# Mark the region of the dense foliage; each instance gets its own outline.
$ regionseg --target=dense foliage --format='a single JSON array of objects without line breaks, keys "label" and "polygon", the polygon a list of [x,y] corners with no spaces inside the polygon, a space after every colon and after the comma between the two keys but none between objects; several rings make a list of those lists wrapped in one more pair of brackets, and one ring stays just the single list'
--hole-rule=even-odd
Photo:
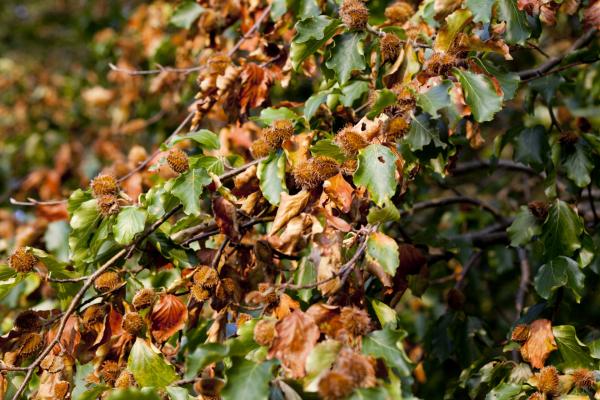
[{"label": "dense foliage", "polygon": [[441,399],[600,399],[600,298],[596,289],[600,281],[600,216],[596,208],[600,193],[600,0],[396,0],[227,0],[50,2],[6,0],[0,14],[0,253],[0,398],[67,399]]}]

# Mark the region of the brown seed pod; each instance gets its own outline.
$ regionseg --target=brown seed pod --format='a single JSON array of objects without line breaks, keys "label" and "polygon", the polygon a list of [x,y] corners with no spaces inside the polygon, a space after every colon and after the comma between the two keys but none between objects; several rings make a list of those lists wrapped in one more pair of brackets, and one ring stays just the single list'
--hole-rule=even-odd
[{"label": "brown seed pod", "polygon": [[545,397],[543,393],[537,392],[533,392],[528,398],[528,400],[545,400]]},{"label": "brown seed pod", "polygon": [[460,310],[464,307],[465,301],[465,296],[461,290],[454,288],[452,288],[448,291],[446,300],[449,307],[454,310]]},{"label": "brown seed pod", "polygon": [[263,319],[257,322],[254,328],[254,341],[262,346],[270,346],[275,336],[275,327],[276,321]]},{"label": "brown seed pod", "polygon": [[348,157],[355,157],[358,153],[359,150],[365,147],[369,144],[367,140],[360,134],[354,131],[351,126],[349,126],[339,131],[335,138],[335,142],[340,148],[344,154]]},{"label": "brown seed pod", "polygon": [[549,208],[549,204],[543,201],[533,201],[529,203],[528,204],[528,208],[532,215],[538,219],[541,220],[545,220],[548,214]]},{"label": "brown seed pod", "polygon": [[227,55],[222,53],[218,53],[211,56],[207,62],[208,70],[209,74],[214,75],[223,75],[228,66],[231,65],[231,58]]},{"label": "brown seed pod", "polygon": [[198,285],[206,289],[210,289],[214,288],[218,285],[219,281],[219,277],[217,271],[209,266],[204,265],[197,268],[199,269],[194,273],[193,278],[193,282]]},{"label": "brown seed pod", "polygon": [[120,209],[117,196],[113,194],[108,194],[106,195],[102,195],[97,198],[97,203],[100,213],[103,217],[107,217],[118,214]]},{"label": "brown seed pod", "polygon": [[145,323],[142,316],[136,312],[129,312],[124,315],[122,322],[122,328],[127,332],[135,336],[139,336],[143,331],[145,327]]},{"label": "brown seed pod", "polygon": [[376,384],[375,371],[374,367],[369,358],[350,349],[346,348],[340,352],[335,365],[335,370],[344,374],[350,377],[355,387],[371,387]]},{"label": "brown seed pod", "polygon": [[401,117],[396,117],[389,120],[385,130],[385,134],[386,140],[390,141],[394,141],[399,138],[403,137],[408,131],[410,127],[409,123],[407,122],[405,118],[400,116]]},{"label": "brown seed pod", "polygon": [[404,1],[398,1],[393,4],[389,6],[385,10],[385,16],[390,22],[402,24],[410,19],[414,13],[414,9],[412,5]]},{"label": "brown seed pod", "polygon": [[564,145],[573,145],[577,142],[579,138],[579,134],[577,132],[573,131],[565,131],[567,132],[562,132],[559,137],[559,142]]},{"label": "brown seed pod", "polygon": [[512,332],[511,336],[511,340],[518,342],[523,342],[527,340],[529,336],[529,329],[528,325],[524,324],[520,324],[516,325]]},{"label": "brown seed pod", "polygon": [[285,140],[289,139],[293,136],[294,132],[294,126],[292,122],[288,120],[276,120],[270,128],[264,129],[262,132],[262,137],[265,142],[273,149],[279,148]]},{"label": "brown seed pod", "polygon": [[358,163],[356,159],[346,159],[343,163],[340,169],[342,173],[343,174],[349,176],[353,175],[357,169]]},{"label": "brown seed pod", "polygon": [[250,148],[251,153],[256,159],[268,156],[274,149],[262,138],[260,138],[255,141],[252,144]]},{"label": "brown seed pod", "polygon": [[116,289],[122,282],[119,274],[113,271],[108,271],[103,273],[95,279],[94,284],[95,287],[98,292],[103,293]]},{"label": "brown seed pod", "polygon": [[339,12],[340,17],[344,23],[349,29],[358,30],[362,30],[366,28],[368,21],[369,13],[367,8],[364,3],[360,0],[344,0],[340,7]]},{"label": "brown seed pod", "polygon": [[573,383],[577,388],[582,389],[591,388],[595,386],[596,380],[593,372],[589,370],[584,368],[574,370],[571,375],[573,379]]},{"label": "brown seed pod", "polygon": [[143,288],[137,292],[134,296],[132,300],[132,304],[135,309],[139,311],[146,308],[151,306],[155,302],[157,295],[153,288]]},{"label": "brown seed pod", "polygon": [[336,371],[329,371],[319,380],[318,389],[319,395],[325,400],[339,400],[344,399],[349,396],[354,389],[353,383],[351,377]]},{"label": "brown seed pod", "polygon": [[416,105],[416,98],[414,94],[408,86],[404,85],[397,85],[391,90],[396,94],[396,98],[397,102],[395,107],[398,112],[407,118],[409,113],[415,109]]},{"label": "brown seed pod", "polygon": [[293,172],[294,179],[297,184],[304,189],[309,190],[315,188],[320,185],[326,180],[334,176],[339,173],[340,167],[337,161],[331,157],[323,156],[316,156],[297,165]]},{"label": "brown seed pod", "polygon": [[36,257],[28,250],[24,247],[17,247],[8,260],[9,266],[17,272],[22,273],[27,273],[33,270],[38,261]]},{"label": "brown seed pod", "polygon": [[169,152],[167,156],[167,162],[172,170],[178,173],[182,173],[186,172],[189,168],[189,162],[187,154],[183,150],[176,148],[172,148]]},{"label": "brown seed pod", "polygon": [[436,75],[446,76],[450,73],[452,69],[456,64],[456,58],[452,54],[441,52],[437,52],[432,54],[428,60],[424,63],[423,69],[431,76],[438,76]]},{"label": "brown seed pod", "polygon": [[400,53],[402,42],[400,38],[392,33],[387,33],[380,39],[380,48],[382,57],[384,61],[395,61],[398,57]]},{"label": "brown seed pod", "polygon": [[82,317],[84,328],[88,329],[94,324],[104,321],[106,315],[104,306],[99,304],[93,304],[84,310]]},{"label": "brown seed pod", "polygon": [[126,388],[135,387],[136,385],[135,379],[132,373],[128,371],[124,370],[119,375],[114,384],[115,388],[126,389]]},{"label": "brown seed pod", "polygon": [[118,190],[118,184],[116,180],[113,176],[106,174],[100,174],[92,180],[90,184],[94,197],[100,197],[98,196],[113,194],[113,195],[117,194]]},{"label": "brown seed pod", "polygon": [[120,368],[117,362],[108,360],[102,364],[100,371],[100,375],[105,382],[109,384],[113,384],[120,375]]},{"label": "brown seed pod", "polygon": [[199,302],[206,301],[209,297],[210,299],[210,292],[201,286],[197,285],[193,285],[190,290],[190,292],[194,299]]},{"label": "brown seed pod", "polygon": [[546,366],[539,371],[536,375],[537,379],[537,387],[540,392],[547,394],[556,394],[559,389],[559,377],[557,369],[553,366]]},{"label": "brown seed pod", "polygon": [[41,326],[42,321],[39,315],[35,311],[31,310],[25,310],[17,315],[14,322],[14,326],[17,330],[22,331],[37,331]]},{"label": "brown seed pod", "polygon": [[357,337],[361,336],[367,333],[371,330],[371,320],[367,312],[356,307],[344,307],[341,312],[340,319],[344,327],[352,336]]},{"label": "brown seed pod", "polygon": [[235,295],[237,291],[237,286],[234,280],[230,278],[224,278],[220,281],[219,286],[222,286],[226,294],[229,298],[233,298]]},{"label": "brown seed pod", "polygon": [[20,348],[18,352],[20,357],[26,358],[35,354],[40,351],[43,346],[44,342],[43,336],[38,333],[31,332],[25,334],[19,338]]}]

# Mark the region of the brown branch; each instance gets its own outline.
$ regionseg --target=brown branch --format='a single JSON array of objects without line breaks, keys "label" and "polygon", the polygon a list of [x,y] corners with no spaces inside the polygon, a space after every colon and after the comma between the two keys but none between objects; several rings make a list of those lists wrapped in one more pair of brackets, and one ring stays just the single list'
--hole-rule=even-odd
[{"label": "brown branch", "polygon": [[22,206],[26,206],[49,205],[58,205],[63,204],[67,202],[67,199],[54,200],[44,201],[37,200],[32,198],[28,198],[27,201],[19,201],[11,197],[10,199],[10,203],[14,205]]},{"label": "brown branch", "polygon": [[413,207],[409,210],[401,212],[401,216],[406,216],[425,209],[442,207],[448,205],[460,203],[471,204],[479,207],[493,215],[498,221],[502,221],[505,219],[498,210],[491,206],[477,199],[464,196],[458,196],[442,199],[436,199],[413,204]]},{"label": "brown branch", "polygon": [[538,176],[543,177],[537,172],[528,166],[509,160],[502,159],[497,161],[495,163],[489,160],[474,160],[461,163],[451,170],[452,176],[457,175],[466,174],[472,172],[479,171],[483,168],[490,168],[503,169],[517,172],[521,172],[533,176]]},{"label": "brown branch", "polygon": [[519,286],[515,300],[516,319],[520,318],[521,313],[524,307],[524,301],[528,288],[530,277],[530,267],[529,263],[525,249],[518,247],[517,252],[519,259],[521,274]]},{"label": "brown branch", "polygon": [[272,5],[270,4],[263,12],[261,16],[255,23],[248,32],[242,36],[234,46],[233,48],[229,50],[228,55],[231,57],[238,50],[245,40],[250,38],[258,29],[269,13],[270,13]]},{"label": "brown branch", "polygon": [[464,287],[464,283],[466,276],[472,267],[480,262],[482,255],[482,251],[478,251],[473,253],[467,262],[462,269],[460,274],[455,284],[454,288],[459,290]]},{"label": "brown branch", "polygon": [[[187,239],[180,244],[182,246],[186,246],[196,241],[198,241],[220,233],[220,231],[217,227],[208,231],[204,232],[200,234]],[[247,228],[259,223],[272,221],[275,217],[263,217],[259,218],[255,218],[248,221],[242,224],[241,223],[241,228]]]},{"label": "brown branch", "polygon": [[159,68],[155,69],[145,70],[135,70],[118,67],[112,63],[108,63],[109,67],[113,71],[133,76],[158,74],[164,72],[170,72],[188,74],[193,72],[199,71],[207,67],[205,66],[196,66],[187,68],[183,68],[165,67],[159,65]]},{"label": "brown branch", "polygon": [[531,69],[518,72],[518,74],[521,80],[526,80],[535,77],[540,77],[549,72],[563,61],[568,55],[585,46],[592,41],[597,31],[597,28],[591,28],[582,34],[564,54],[551,58],[536,68]]}]

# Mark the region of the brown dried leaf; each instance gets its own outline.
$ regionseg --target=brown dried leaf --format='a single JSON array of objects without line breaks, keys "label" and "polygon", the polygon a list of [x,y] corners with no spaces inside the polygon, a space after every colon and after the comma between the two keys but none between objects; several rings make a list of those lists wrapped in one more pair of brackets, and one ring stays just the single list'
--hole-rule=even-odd
[{"label": "brown dried leaf", "polygon": [[[341,252],[342,246],[342,233],[338,231],[326,230],[319,238],[317,245],[320,251],[320,258],[317,270],[317,280],[321,281],[331,277],[338,272],[342,264],[342,256]],[[319,286],[319,290],[325,295],[337,290],[341,283],[338,277],[320,285]]]},{"label": "brown dried leaf", "polygon": [[245,65],[240,77],[241,79],[241,90],[239,94],[239,103],[241,111],[244,114],[247,110],[259,106],[264,102],[268,95],[270,85],[273,83],[269,72],[255,63],[249,63]]},{"label": "brown dried leaf", "polygon": [[173,294],[165,294],[156,302],[152,310],[151,317],[151,327],[152,335],[157,341],[162,342],[167,340],[176,332],[183,328],[188,318],[186,305]]},{"label": "brown dried leaf", "polygon": [[350,184],[343,178],[342,174],[338,174],[324,182],[323,188],[325,192],[338,209],[344,213],[348,213],[350,211],[354,190]]},{"label": "brown dried leaf", "polygon": [[275,330],[276,330],[275,338],[269,350],[268,356],[270,359],[275,357],[280,360],[290,376],[294,378],[302,378],[305,374],[305,365],[306,359],[313,348],[319,339],[320,333],[315,321],[300,310],[296,310],[290,314],[276,324]]},{"label": "brown dried leaf", "polygon": [[554,337],[552,331],[551,321],[546,319],[539,319],[532,323],[529,328],[530,329],[528,338],[524,345],[520,349],[523,359],[531,364],[531,366],[538,369],[543,367],[546,360],[551,352],[557,349],[557,345]]},{"label": "brown dried leaf", "polygon": [[239,242],[241,237],[238,224],[236,207],[229,201],[223,197],[218,197],[213,200],[212,208],[215,217],[215,221],[220,231],[228,237],[234,242]]},{"label": "brown dried leaf", "polygon": [[281,193],[281,201],[274,220],[269,234],[271,235],[275,233],[285,226],[292,218],[299,214],[306,205],[310,196],[310,192],[303,190],[293,196],[286,193]]},{"label": "brown dried leaf", "polygon": [[595,29],[600,29],[600,0],[596,0],[585,9],[583,13],[583,17],[585,25],[597,28]]}]

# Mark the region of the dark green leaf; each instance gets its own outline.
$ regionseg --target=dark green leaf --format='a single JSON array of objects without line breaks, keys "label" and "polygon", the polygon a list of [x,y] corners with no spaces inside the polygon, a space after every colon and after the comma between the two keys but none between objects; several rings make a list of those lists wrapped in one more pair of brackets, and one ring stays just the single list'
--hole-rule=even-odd
[{"label": "dark green leaf", "polygon": [[402,339],[407,335],[405,331],[394,329],[388,325],[381,330],[375,331],[363,338],[363,345],[362,350],[365,354],[384,359],[388,366],[395,368],[401,376],[409,376],[412,368],[410,360],[404,351],[402,344]]},{"label": "dark green leaf", "polygon": [[564,256],[560,256],[541,266],[538,271],[534,280],[534,286],[539,295],[545,299],[549,298],[554,290],[559,288],[565,286],[571,290],[577,302],[579,302],[583,293],[585,276],[579,267],[576,261]]},{"label": "dark green leaf", "polygon": [[340,98],[340,100],[345,107],[352,107],[355,101],[361,99],[365,93],[369,92],[369,86],[368,82],[364,81],[353,81],[343,87],[342,88],[342,95]]},{"label": "dark green leaf", "polygon": [[378,206],[383,206],[385,201],[393,196],[396,191],[397,182],[395,177],[397,156],[390,150],[386,147],[378,144],[373,144],[359,151],[358,159],[358,167],[353,177],[355,185],[367,187],[372,199]]},{"label": "dark green leaf", "polygon": [[345,157],[341,150],[332,140],[328,139],[322,139],[317,142],[312,146],[310,148],[311,154],[314,156],[318,155],[331,157],[335,159],[339,162],[343,162],[345,159]]},{"label": "dark green leaf", "polygon": [[241,358],[232,358],[232,367],[226,371],[227,382],[220,395],[223,400],[237,400],[242,399],[267,400],[269,396],[269,383],[272,377],[272,373],[273,361],[268,361],[261,363],[257,363]]},{"label": "dark green leaf", "polygon": [[511,245],[515,247],[522,246],[529,243],[533,237],[541,233],[541,225],[529,210],[527,206],[521,206],[519,213],[516,216],[512,224],[507,228],[507,232],[511,241]]},{"label": "dark green leaf", "polygon": [[211,150],[215,150],[220,148],[219,139],[217,135],[209,130],[205,129],[201,129],[201,130],[194,132],[189,133],[185,135],[177,136],[170,140],[168,144],[168,148],[184,140],[192,140],[200,144],[203,149]]},{"label": "dark green leaf", "polygon": [[[297,70],[304,60],[315,52],[334,35],[338,27],[342,23],[338,20],[332,18],[327,25],[322,27],[316,22],[310,20],[322,17],[311,17],[296,23],[296,29],[298,33],[298,26],[302,25],[302,38],[311,37],[320,37],[320,39],[310,39],[303,42],[296,42],[295,37],[292,41],[290,52],[290,58],[294,69]],[[313,30],[309,31],[308,28],[312,26]]]},{"label": "dark green leaf", "polygon": [[583,368],[596,369],[598,363],[592,358],[590,350],[587,346],[578,339],[575,328],[570,325],[552,326],[552,331],[558,347],[557,351],[560,356],[561,362],[553,365],[555,365],[562,370],[569,369]]},{"label": "dark green leaf", "polygon": [[583,224],[580,218],[564,201],[557,199],[550,208],[548,216],[542,228],[542,233],[541,238],[544,244],[546,259],[552,259],[560,255],[568,256],[572,255],[575,251],[581,247],[579,237],[583,231]]},{"label": "dark green leaf", "polygon": [[357,70],[361,71],[366,68],[366,63],[364,55],[364,48],[363,40],[365,36],[364,33],[356,32],[348,32],[335,38],[333,47],[330,51],[326,65],[327,67],[335,72],[340,84],[344,84],[350,79],[352,72]]},{"label": "dark green leaf", "polygon": [[387,89],[382,90],[377,92],[377,96],[366,116],[371,119],[379,115],[383,111],[385,107],[395,104],[397,100],[396,95],[392,91]]},{"label": "dark green leaf", "polygon": [[281,192],[287,192],[287,189],[285,181],[285,170],[286,158],[284,153],[272,154],[265,160],[258,164],[257,172],[260,188],[264,197],[273,205],[278,205],[280,201]]},{"label": "dark green leaf", "polygon": [[146,211],[133,206],[130,206],[122,209],[117,217],[116,223],[113,227],[113,234],[116,242],[122,245],[126,245],[130,243],[136,235],[144,230],[147,215]]},{"label": "dark green leaf", "polygon": [[517,2],[516,0],[498,0],[500,19],[506,22],[506,32],[505,37],[507,43],[512,44],[517,43],[522,44],[530,37],[531,29],[527,21],[526,13],[518,9]]},{"label": "dark green leaf", "polygon": [[582,143],[576,143],[572,152],[568,154],[563,164],[568,176],[578,187],[583,188],[589,185],[591,181],[591,178],[590,174],[594,166],[589,156],[588,151],[583,145]]},{"label": "dark green leaf", "polygon": [[439,118],[437,111],[449,105],[450,103],[450,97],[448,92],[452,86],[451,82],[446,80],[440,84],[430,89],[426,92],[417,95],[417,104],[421,109],[429,114],[434,118]]},{"label": "dark green leaf", "polygon": [[412,118],[410,129],[405,138],[406,142],[412,151],[422,150],[426,146],[433,142],[436,147],[443,148],[447,147],[446,143],[442,142],[440,139],[438,131],[436,128],[431,126],[431,122],[429,118],[425,113]]},{"label": "dark green leaf", "polygon": [[477,74],[464,70],[460,70],[455,68],[453,73],[460,82],[464,93],[466,103],[468,104],[476,121],[480,122],[491,121],[496,113],[502,108],[502,96],[498,95],[490,78],[482,74]]},{"label": "dark green leaf", "polygon": [[467,0],[466,5],[471,11],[473,15],[473,21],[476,22],[489,23],[492,12],[492,8],[496,2],[496,0]]},{"label": "dark green leaf", "polygon": [[518,135],[516,139],[514,157],[516,161],[526,164],[536,168],[542,168],[547,159],[549,151],[548,139],[544,127],[539,125],[533,127],[524,129]]},{"label": "dark green leaf", "polygon": [[200,211],[200,197],[205,186],[212,182],[211,178],[205,170],[201,168],[196,168],[188,171],[177,178],[173,183],[170,189],[170,193],[181,201],[183,205],[183,209],[186,214],[199,215]]}]

